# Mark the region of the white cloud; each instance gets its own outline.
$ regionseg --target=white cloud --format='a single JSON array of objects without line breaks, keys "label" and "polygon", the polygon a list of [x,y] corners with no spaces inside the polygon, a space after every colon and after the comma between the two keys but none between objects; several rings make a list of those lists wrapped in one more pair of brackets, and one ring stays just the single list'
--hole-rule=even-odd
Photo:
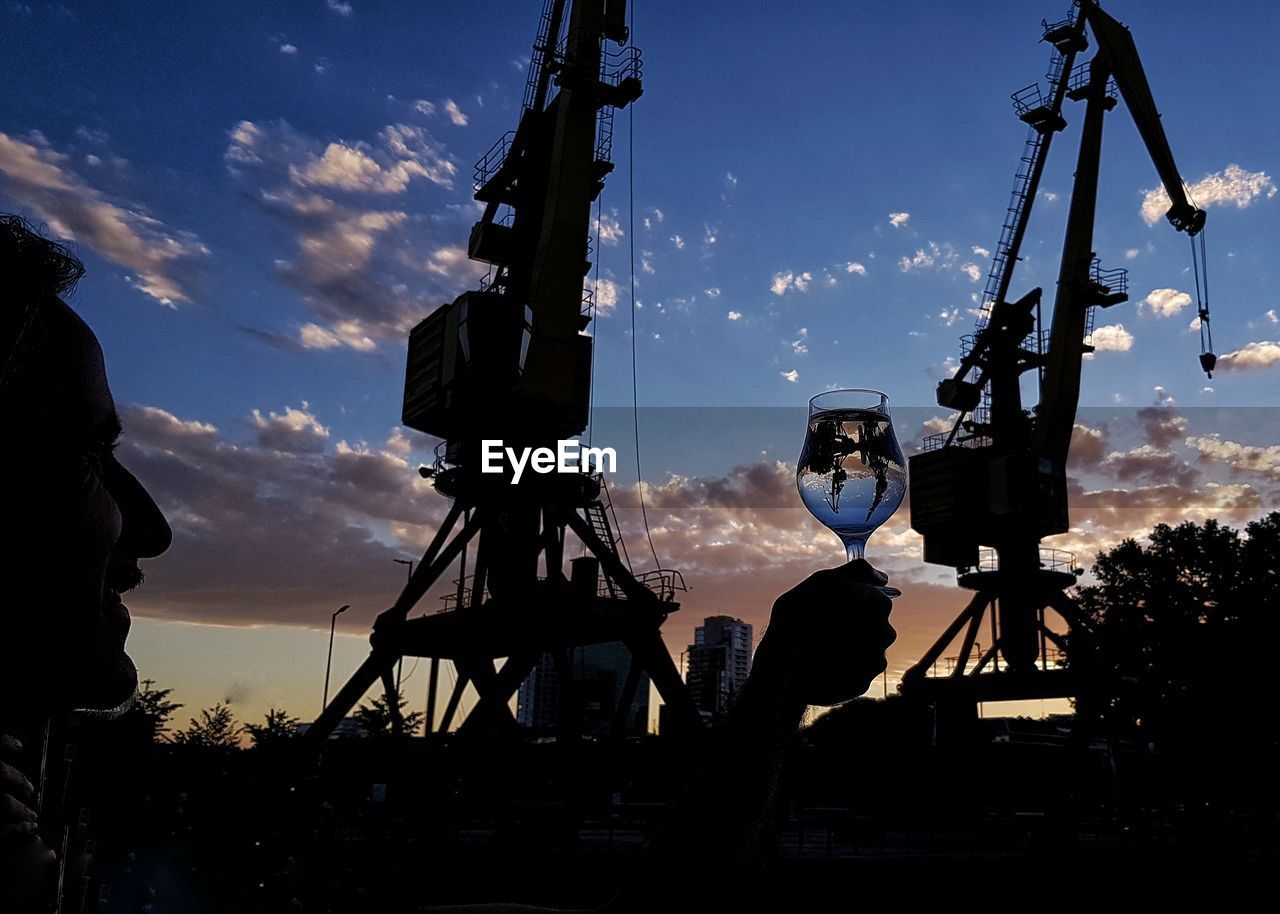
[{"label": "white cloud", "polygon": [[259,445],[268,449],[295,452],[317,452],[323,450],[325,439],[329,438],[330,432],[309,410],[309,403],[302,401],[301,408],[287,407],[283,413],[270,412],[268,417],[264,417],[259,409],[252,410],[252,424],[256,431]]},{"label": "white cloud", "polygon": [[730,172],[726,172],[725,176],[725,180],[728,185],[732,186],[736,186],[738,182],[738,178],[734,174]]},{"label": "white cloud", "polygon": [[704,245],[713,245],[717,242],[718,228],[707,225],[704,225]]},{"label": "white cloud", "polygon": [[594,299],[597,315],[606,315],[614,311],[618,303],[619,288],[616,283],[606,278],[601,278],[594,285]]},{"label": "white cloud", "polygon": [[140,416],[148,426],[162,430],[165,436],[171,438],[187,438],[208,436],[217,434],[217,428],[213,424],[196,420],[183,420],[164,410],[153,406],[133,406],[129,408]]},{"label": "white cloud", "polygon": [[705,289],[704,292],[708,297],[713,298],[718,298],[721,294],[721,289],[717,287]]},{"label": "white cloud", "polygon": [[978,282],[981,278],[981,271],[977,264],[971,263],[966,263],[960,267],[961,272],[965,274],[972,282]]},{"label": "white cloud", "polygon": [[1218,360],[1218,370],[1255,370],[1268,369],[1280,364],[1280,341],[1257,341],[1248,343],[1239,349],[1220,356]]},{"label": "white cloud", "polygon": [[889,213],[889,221],[892,227],[899,228],[905,225],[909,220],[910,214],[906,212]]},{"label": "white cloud", "polygon": [[733,321],[737,321],[742,319],[742,313],[734,310],[730,310],[727,314],[728,320]]},{"label": "white cloud", "polygon": [[1098,352],[1124,352],[1131,350],[1134,340],[1133,335],[1124,328],[1123,323],[1098,327],[1094,329],[1090,342]]},{"label": "white cloud", "polygon": [[335,333],[314,323],[306,323],[299,328],[299,342],[304,348],[326,350],[340,347],[342,343]]},{"label": "white cloud", "polygon": [[973,254],[978,257],[983,258],[990,257],[990,251],[984,247],[976,245],[971,248]]},{"label": "white cloud", "polygon": [[326,0],[326,4],[328,9],[344,17],[348,17],[352,15],[353,9],[351,3],[340,0]]},{"label": "white cloud", "polygon": [[786,271],[775,274],[770,286],[771,293],[781,296],[790,290],[806,292],[813,279],[812,273],[807,271],[799,273],[795,273],[791,271]]},{"label": "white cloud", "polygon": [[176,302],[189,300],[188,290],[172,272],[191,257],[209,254],[209,248],[187,232],[170,232],[161,221],[138,208],[112,202],[68,167],[69,157],[51,148],[39,133],[24,141],[0,132],[0,197],[29,211],[48,224],[51,234],[86,245],[101,256],[133,272],[130,284],[161,304],[173,308]]},{"label": "white cloud", "polygon": [[685,246],[685,242],[681,235],[675,234],[670,239],[677,250],[682,250]]},{"label": "white cloud", "polygon": [[285,43],[279,46],[280,53],[286,55],[295,55],[299,49],[296,46],[290,43]]},{"label": "white cloud", "polygon": [[602,244],[611,246],[617,245],[625,233],[618,217],[617,210],[613,209],[609,212],[600,214],[599,218],[593,218],[593,230],[597,233]]},{"label": "white cloud", "polygon": [[1135,259],[1140,255],[1140,250],[1137,248],[1132,248],[1126,250],[1124,254],[1125,258],[1130,260]]},{"label": "white cloud", "polygon": [[1209,436],[1187,437],[1185,441],[1186,445],[1198,451],[1202,460],[1225,463],[1237,471],[1252,472],[1280,478],[1280,444],[1263,447],[1243,444],[1228,440],[1222,440],[1219,434],[1215,433]]},{"label": "white cloud", "polygon": [[[441,145],[420,128],[403,125],[389,125],[378,135],[383,147],[378,151],[365,142],[348,143],[340,141],[330,142],[320,157],[311,156],[302,164],[290,164],[289,171],[292,182],[300,186],[312,186],[355,192],[396,194],[404,192],[413,178],[418,177],[451,189],[458,168]],[[232,135],[233,143],[227,154],[231,160],[253,149],[253,144],[240,141],[237,136],[248,122],[244,122]]]},{"label": "white cloud", "polygon": [[469,119],[460,109],[455,101],[451,98],[445,100],[443,107],[445,113],[453,124],[457,126],[467,126]]},{"label": "white cloud", "polygon": [[1270,323],[1275,324],[1280,323],[1280,315],[1278,315],[1276,309],[1268,309],[1265,314]]},{"label": "white cloud", "polygon": [[780,372],[780,375],[786,380],[791,383],[798,383],[798,372],[793,369],[785,372]]},{"label": "white cloud", "polygon": [[1163,386],[1157,385],[1152,389],[1155,395],[1154,404],[1159,407],[1167,407],[1176,405],[1176,400]]},{"label": "white cloud", "polygon": [[435,249],[422,265],[422,269],[426,272],[459,282],[465,282],[479,279],[487,271],[487,266],[469,258],[465,249],[456,245],[447,245]]},{"label": "white cloud", "polygon": [[862,276],[866,276],[868,271],[864,265],[858,262],[851,261],[846,264],[845,267],[846,272]]},{"label": "white cloud", "polygon": [[365,327],[357,320],[336,321],[329,329],[313,323],[307,323],[298,328],[298,344],[305,349],[327,350],[345,346],[359,352],[369,352],[376,348],[376,343],[369,335]]},{"label": "white cloud", "polygon": [[414,111],[425,116],[433,116],[436,112],[436,107],[434,103],[425,99],[419,99],[414,102]]},{"label": "white cloud", "polygon": [[899,260],[899,265],[902,272],[908,272],[914,269],[926,269],[934,266],[936,258],[932,254],[926,253],[925,249],[918,249],[916,253],[910,257],[904,256]]},{"label": "white cloud", "polygon": [[[1265,196],[1268,200],[1277,194],[1277,185],[1264,171],[1248,172],[1236,164],[1229,164],[1223,171],[1211,174],[1187,188],[1188,195],[1195,205],[1205,208],[1219,204],[1233,204],[1238,208],[1247,208],[1255,199]],[[1145,192],[1141,210],[1142,217],[1151,226],[1163,217],[1171,206],[1171,200],[1162,185]]]},{"label": "white cloud", "polygon": [[805,342],[808,335],[808,331],[806,327],[801,327],[797,333],[797,338],[790,343],[794,355],[800,356],[808,354],[808,349]]},{"label": "white cloud", "polygon": [[1191,297],[1188,293],[1169,288],[1159,288],[1151,291],[1140,304],[1140,310],[1145,307],[1150,310],[1152,314],[1158,317],[1168,317],[1176,315],[1192,301]]}]

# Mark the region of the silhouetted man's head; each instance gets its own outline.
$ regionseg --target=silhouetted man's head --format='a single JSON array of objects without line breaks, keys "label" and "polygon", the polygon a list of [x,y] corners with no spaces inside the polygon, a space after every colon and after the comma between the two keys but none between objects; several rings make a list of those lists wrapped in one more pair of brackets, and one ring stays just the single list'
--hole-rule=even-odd
[{"label": "silhouetted man's head", "polygon": [[110,708],[127,700],[136,686],[136,670],[123,648],[130,620],[118,596],[142,580],[136,560],[161,554],[170,544],[171,530],[144,487],[112,456],[121,428],[106,376],[101,348],[89,327],[62,299],[80,278],[84,268],[66,249],[39,236],[17,217],[0,215],[0,412],[3,440],[0,450],[8,543],[0,563],[7,585],[0,616],[0,706],[43,712],[75,707]]}]

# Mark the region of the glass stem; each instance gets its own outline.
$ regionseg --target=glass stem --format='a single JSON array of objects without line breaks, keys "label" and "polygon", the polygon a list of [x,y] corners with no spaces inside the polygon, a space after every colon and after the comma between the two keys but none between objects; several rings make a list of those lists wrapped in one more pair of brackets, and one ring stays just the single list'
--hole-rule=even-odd
[{"label": "glass stem", "polygon": [[844,543],[848,562],[851,562],[863,559],[867,537],[864,536],[847,539]]}]

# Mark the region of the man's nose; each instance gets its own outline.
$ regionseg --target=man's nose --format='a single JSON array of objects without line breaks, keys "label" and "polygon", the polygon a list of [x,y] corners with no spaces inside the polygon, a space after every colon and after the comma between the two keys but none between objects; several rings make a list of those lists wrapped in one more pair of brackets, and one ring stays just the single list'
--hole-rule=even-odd
[{"label": "man's nose", "polygon": [[133,558],[150,558],[158,556],[168,549],[172,541],[172,531],[163,514],[141,482],[113,457],[109,462],[105,472],[107,488],[119,507],[122,515],[122,527],[120,544]]}]

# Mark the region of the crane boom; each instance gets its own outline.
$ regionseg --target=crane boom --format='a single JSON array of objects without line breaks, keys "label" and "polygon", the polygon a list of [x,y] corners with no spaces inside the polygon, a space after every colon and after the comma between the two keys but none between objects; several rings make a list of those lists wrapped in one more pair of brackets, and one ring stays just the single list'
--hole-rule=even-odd
[{"label": "crane boom", "polygon": [[1206,214],[1188,199],[1130,31],[1090,0],[1081,4],[1081,14],[1087,21],[1100,48],[1089,65],[1088,83],[1077,89],[1077,96],[1088,100],[1065,239],[1033,442],[1034,453],[1058,467],[1065,467],[1078,405],[1088,307],[1116,304],[1112,291],[1097,274],[1092,249],[1103,116],[1115,103],[1106,90],[1109,78],[1115,80],[1172,203],[1166,217],[1176,229],[1194,237],[1204,226]]},{"label": "crane boom", "polygon": [[1160,179],[1172,202],[1166,216],[1176,229],[1194,237],[1203,228],[1206,214],[1188,199],[1183,181],[1176,165],[1135,44],[1129,29],[1093,3],[1086,3],[1082,9],[1101,50],[1110,65],[1111,73],[1152,159]]}]

